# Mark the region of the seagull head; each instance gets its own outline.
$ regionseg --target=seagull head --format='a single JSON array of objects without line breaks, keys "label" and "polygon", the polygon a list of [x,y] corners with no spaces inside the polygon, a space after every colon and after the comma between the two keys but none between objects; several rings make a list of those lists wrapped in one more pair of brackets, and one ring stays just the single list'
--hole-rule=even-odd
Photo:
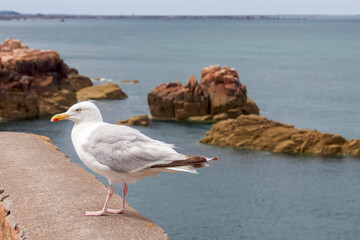
[{"label": "seagull head", "polygon": [[54,115],[51,119],[51,123],[52,122],[60,121],[65,119],[70,120],[76,123],[87,122],[102,122],[102,116],[99,109],[98,109],[96,105],[88,101],[83,101],[85,102],[80,102],[70,107],[66,112]]}]

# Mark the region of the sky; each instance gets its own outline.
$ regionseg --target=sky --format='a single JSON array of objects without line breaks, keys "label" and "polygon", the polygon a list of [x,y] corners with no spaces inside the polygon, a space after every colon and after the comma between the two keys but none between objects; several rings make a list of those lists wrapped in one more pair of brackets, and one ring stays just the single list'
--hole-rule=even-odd
[{"label": "sky", "polygon": [[360,15],[360,0],[125,0],[56,0],[0,0],[0,10],[10,10],[22,13],[67,14],[113,15],[254,15],[265,14],[269,15],[304,14],[337,15]]}]

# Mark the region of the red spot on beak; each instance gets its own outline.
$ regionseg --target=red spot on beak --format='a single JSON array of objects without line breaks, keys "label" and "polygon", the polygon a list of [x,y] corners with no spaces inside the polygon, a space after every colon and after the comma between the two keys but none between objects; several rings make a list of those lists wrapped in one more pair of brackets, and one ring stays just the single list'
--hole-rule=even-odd
[{"label": "red spot on beak", "polygon": [[60,119],[56,118],[52,121],[60,121],[58,120]]}]

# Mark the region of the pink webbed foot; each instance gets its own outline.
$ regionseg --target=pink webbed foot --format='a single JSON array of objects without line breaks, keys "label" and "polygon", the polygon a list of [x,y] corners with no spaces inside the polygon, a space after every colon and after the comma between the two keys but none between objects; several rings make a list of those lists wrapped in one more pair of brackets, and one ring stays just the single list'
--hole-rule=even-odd
[{"label": "pink webbed foot", "polygon": [[106,212],[104,211],[86,211],[84,214],[84,216],[101,216],[106,215]]},{"label": "pink webbed foot", "polygon": [[123,194],[123,206],[122,208],[118,210],[114,209],[108,209],[107,207],[110,200],[112,196],[114,191],[113,186],[112,184],[109,184],[109,188],[108,195],[105,202],[103,209],[100,211],[86,211],[84,214],[84,216],[102,216],[107,214],[105,213],[121,214],[125,212],[126,197],[127,191],[128,190],[127,183],[124,183]]},{"label": "pink webbed foot", "polygon": [[125,212],[125,209],[123,208],[121,209],[107,209],[107,213],[117,214],[121,214]]}]

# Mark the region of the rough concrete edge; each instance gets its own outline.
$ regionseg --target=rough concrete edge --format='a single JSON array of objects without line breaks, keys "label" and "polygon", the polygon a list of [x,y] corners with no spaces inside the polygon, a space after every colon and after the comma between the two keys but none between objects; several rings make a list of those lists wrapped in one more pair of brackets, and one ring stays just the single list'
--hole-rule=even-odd
[{"label": "rough concrete edge", "polygon": [[[25,228],[21,226],[17,223],[16,219],[12,217],[11,212],[11,201],[5,201],[6,199],[9,195],[6,194],[6,190],[0,187],[0,240],[2,240],[3,239],[3,234],[6,229],[9,229],[9,231],[15,233],[13,237],[9,240],[26,240],[27,238]],[[43,140],[43,143],[47,145],[50,149],[55,150],[60,154],[67,158],[69,162],[73,162],[67,155],[60,151],[60,149],[51,142],[50,138],[45,136],[31,133],[26,133],[28,134],[39,138]],[[162,229],[164,234],[165,239],[170,239],[167,233]],[[102,183],[98,178],[96,178],[98,181]],[[2,217],[2,212],[4,213],[4,217]],[[9,239],[4,237],[4,240],[5,240]],[[4,232],[3,229],[3,222],[4,224]],[[104,187],[107,188],[106,184]]]},{"label": "rough concrete edge", "polygon": [[23,236],[22,232],[20,231],[19,227],[15,222],[8,219],[11,213],[9,206],[6,206],[6,204],[3,204],[6,199],[9,195],[6,194],[4,189],[0,189],[0,235],[1,233],[0,239],[7,239],[11,240],[18,239],[25,239],[21,236]]},{"label": "rough concrete edge", "polygon": [[[16,220],[11,214],[11,204],[12,206],[11,200],[5,200],[10,196],[6,193],[6,189],[0,189],[0,232],[5,240],[8,239],[15,240],[13,239],[22,240],[26,240],[27,238],[25,228],[19,225]],[[59,150],[59,148],[54,145],[48,137],[31,133],[26,133],[39,138],[43,140],[43,143],[47,144],[49,148],[53,149],[58,151],[58,153],[66,157],[71,163],[71,159]],[[10,236],[5,234],[9,234],[10,232]]]}]

